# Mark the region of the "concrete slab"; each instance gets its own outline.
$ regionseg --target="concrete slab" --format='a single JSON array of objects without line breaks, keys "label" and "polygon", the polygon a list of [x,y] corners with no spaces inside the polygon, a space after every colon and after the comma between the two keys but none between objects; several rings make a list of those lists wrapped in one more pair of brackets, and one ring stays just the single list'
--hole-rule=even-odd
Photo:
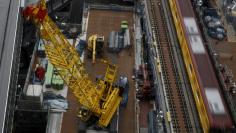
[{"label": "concrete slab", "polygon": [[[106,49],[106,45],[108,40],[109,33],[112,31],[119,31],[120,27],[121,21],[125,20],[128,21],[131,39],[131,45],[135,45],[133,43],[133,13],[131,12],[116,11],[106,10],[90,10],[89,15],[88,29],[87,31],[88,35],[87,38],[93,34],[95,34],[104,35],[105,39],[105,46],[103,50],[103,53],[102,58],[107,59],[114,63],[118,66],[118,72],[117,76],[122,75],[124,75],[128,77],[130,87],[128,103],[127,108],[123,109],[122,108],[120,112],[119,127],[119,132],[122,133],[134,133],[135,131],[135,121],[134,98],[134,84],[132,81],[132,73],[134,65],[134,51],[133,47],[129,50],[123,50],[118,54],[108,53]],[[106,67],[105,65],[97,61],[95,65],[93,66],[90,59],[86,58],[85,61],[86,67],[90,76],[93,80],[95,79],[96,75],[100,75],[105,73]]]},{"label": "concrete slab", "polygon": [[[124,50],[118,54],[111,54],[106,51],[106,41],[107,43],[109,33],[113,30],[118,31],[120,30],[120,22],[123,20],[127,20],[129,25],[131,36],[131,41],[133,38],[132,34],[133,32],[133,12],[128,12],[104,10],[90,10],[87,14],[88,20],[82,20],[88,23],[83,25],[88,25],[88,30],[86,27],[83,32],[85,34],[87,39],[91,35],[95,34],[104,35],[105,37],[105,46],[103,50],[103,54],[102,58],[107,59],[118,65],[119,72],[118,76],[120,75],[124,75],[128,77],[130,85],[129,98],[127,108],[121,110],[120,115],[121,117],[119,125],[119,133],[135,133],[135,128],[134,93],[135,89],[131,86],[134,86],[132,80],[131,81],[132,76],[132,72],[134,64],[134,52],[132,47],[130,50]],[[65,113],[64,113],[62,125],[62,129],[61,133],[74,133],[78,131],[77,116],[76,118],[78,104],[77,100],[69,89],[67,97],[69,102],[69,110]],[[86,57],[86,51],[84,60],[85,66],[88,73],[92,80],[95,80],[95,77],[98,75],[104,74],[106,69],[106,65],[102,64],[97,60],[95,65],[92,65],[92,60]],[[132,40],[130,44],[133,44]]]}]

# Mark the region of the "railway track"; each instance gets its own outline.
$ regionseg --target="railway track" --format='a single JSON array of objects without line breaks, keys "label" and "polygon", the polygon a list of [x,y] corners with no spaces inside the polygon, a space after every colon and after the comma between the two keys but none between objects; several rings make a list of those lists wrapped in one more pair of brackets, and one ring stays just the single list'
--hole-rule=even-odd
[{"label": "railway track", "polygon": [[164,80],[164,84],[168,101],[169,109],[171,115],[171,119],[172,125],[174,132],[184,133],[185,132],[192,132],[192,128],[188,112],[186,106],[186,104],[182,88],[181,87],[181,83],[178,71],[176,65],[176,61],[174,57],[174,54],[170,40],[169,33],[168,35],[167,23],[164,14],[163,8],[161,2],[161,0],[147,0],[147,2],[151,19],[152,28],[157,42],[157,46],[161,63],[162,75]]}]

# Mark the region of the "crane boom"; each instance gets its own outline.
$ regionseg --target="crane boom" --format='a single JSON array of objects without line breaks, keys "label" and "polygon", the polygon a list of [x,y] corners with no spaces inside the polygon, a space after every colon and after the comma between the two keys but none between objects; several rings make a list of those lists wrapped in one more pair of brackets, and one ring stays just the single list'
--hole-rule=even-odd
[{"label": "crane boom", "polygon": [[[97,83],[95,83],[90,80],[81,60],[75,48],[71,46],[68,41],[48,15],[47,12],[45,0],[41,0],[37,5],[29,6],[24,9],[23,13],[24,17],[33,21],[38,28],[40,36],[43,41],[45,46],[45,50],[47,57],[51,63],[56,69],[64,81],[68,88],[72,90],[74,94],[77,98],[83,109],[79,112],[78,116],[85,120],[89,119],[91,115],[95,116],[99,118],[97,124],[105,128],[109,123],[112,117],[119,105],[122,98],[120,96],[118,88],[114,87],[113,83],[115,79],[117,68],[118,67],[106,61],[103,62],[108,66],[106,71],[105,78]],[[84,112],[85,109],[88,112]]]},{"label": "crane boom", "polygon": [[95,64],[97,54],[101,53],[99,54],[101,54],[102,48],[104,44],[104,36],[100,36],[96,34],[93,35],[88,38],[88,49],[90,54],[91,52],[92,58],[92,63]]}]

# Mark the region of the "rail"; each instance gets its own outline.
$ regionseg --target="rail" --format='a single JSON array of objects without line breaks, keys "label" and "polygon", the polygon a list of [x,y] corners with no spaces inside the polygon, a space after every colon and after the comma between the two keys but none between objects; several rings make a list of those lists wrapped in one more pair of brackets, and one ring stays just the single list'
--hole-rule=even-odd
[{"label": "rail", "polygon": [[164,14],[163,8],[161,2],[161,0],[149,0],[147,2],[149,9],[151,21],[151,24],[153,29],[155,41],[157,42],[157,48],[159,52],[162,74],[164,80],[164,84],[168,101],[168,103],[170,111],[172,127],[175,133],[176,132],[192,132],[192,128],[188,112],[186,107],[186,103],[184,97],[183,91],[181,87],[181,84],[179,75],[177,70],[176,63],[173,50],[170,41],[167,26],[166,20],[163,14]]}]

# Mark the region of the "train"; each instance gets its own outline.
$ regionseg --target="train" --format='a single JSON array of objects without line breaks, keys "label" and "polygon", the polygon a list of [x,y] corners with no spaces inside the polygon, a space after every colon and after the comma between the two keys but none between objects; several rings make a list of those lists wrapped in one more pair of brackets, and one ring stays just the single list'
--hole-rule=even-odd
[{"label": "train", "polygon": [[214,66],[212,64],[201,34],[196,19],[191,2],[190,0],[168,0],[171,11],[172,17],[181,49],[184,62],[187,72],[191,86],[201,126],[204,133],[213,132],[227,132],[227,131],[231,132],[234,130],[234,126],[224,99],[220,85],[217,79],[216,74],[214,70]]}]

